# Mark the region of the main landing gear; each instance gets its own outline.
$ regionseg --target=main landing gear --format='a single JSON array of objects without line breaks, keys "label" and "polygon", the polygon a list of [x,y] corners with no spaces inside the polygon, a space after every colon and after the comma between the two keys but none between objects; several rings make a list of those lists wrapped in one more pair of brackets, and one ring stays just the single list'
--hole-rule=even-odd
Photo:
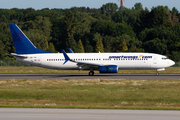
[{"label": "main landing gear", "polygon": [[94,75],[94,71],[92,70],[89,72],[89,76],[93,76]]}]

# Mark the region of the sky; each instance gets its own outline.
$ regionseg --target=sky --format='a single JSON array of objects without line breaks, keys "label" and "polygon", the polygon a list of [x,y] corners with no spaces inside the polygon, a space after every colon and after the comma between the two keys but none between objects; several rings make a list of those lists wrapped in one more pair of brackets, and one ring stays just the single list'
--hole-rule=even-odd
[{"label": "sky", "polygon": [[[111,2],[118,4],[119,7],[120,5],[121,4],[117,1],[119,0],[0,0],[0,8],[7,9],[15,8],[24,9],[29,8],[33,8],[37,10],[39,9],[39,10],[43,8],[47,8],[51,9],[56,8],[60,8],[62,9],[74,7],[74,6],[79,7],[99,8],[104,4]],[[144,9],[146,6],[150,11],[153,6],[155,7],[160,5],[167,6],[171,9],[174,7],[176,7],[180,12],[180,0],[125,0],[124,6],[128,8],[132,8],[133,7],[135,3],[142,3]]]}]

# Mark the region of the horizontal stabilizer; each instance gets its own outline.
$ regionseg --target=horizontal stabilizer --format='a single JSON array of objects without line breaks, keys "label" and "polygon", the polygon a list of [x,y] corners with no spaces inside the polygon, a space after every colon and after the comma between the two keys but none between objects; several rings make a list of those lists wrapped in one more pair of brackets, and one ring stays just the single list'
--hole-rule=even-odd
[{"label": "horizontal stabilizer", "polygon": [[25,55],[18,55],[14,53],[8,54],[7,52],[7,55],[15,57],[23,58],[27,58],[27,56]]}]

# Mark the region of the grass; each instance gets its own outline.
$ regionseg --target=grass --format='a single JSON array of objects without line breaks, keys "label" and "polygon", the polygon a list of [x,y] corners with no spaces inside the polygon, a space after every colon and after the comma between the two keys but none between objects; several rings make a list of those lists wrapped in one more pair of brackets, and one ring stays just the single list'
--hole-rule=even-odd
[{"label": "grass", "polygon": [[[159,80],[111,80],[101,79],[85,80],[67,79],[61,80],[57,79],[53,80],[45,80],[47,79],[39,80],[30,80],[26,78],[25,79],[19,80],[11,79],[13,80],[0,80],[0,107],[27,107],[34,108],[32,107],[41,108],[81,108],[116,109],[145,109],[168,110],[180,110],[180,81],[176,80],[165,80],[167,81]],[[0,73],[87,73],[90,71],[66,70],[54,70],[36,67],[0,67]],[[155,73],[157,70],[119,70],[119,73]],[[180,67],[171,67],[159,73],[180,73]],[[95,72],[98,73],[98,71]]]},{"label": "grass", "polygon": [[25,107],[48,108],[87,108],[110,109],[150,109],[180,110],[180,81],[176,80],[165,80],[167,81],[159,80],[115,80],[97,79],[89,80],[91,79],[80,80],[74,79],[62,80],[56,79],[58,80],[45,80],[47,79],[39,80],[35,80],[24,79],[20,80],[0,80],[0,107]]},{"label": "grass", "polygon": [[[87,73],[90,71],[86,71],[72,70],[55,70],[43,68],[37,67],[2,67],[1,65],[0,69],[0,73]],[[119,73],[156,73],[156,70],[119,70]],[[180,73],[180,67],[171,67],[169,69],[168,67],[165,71],[161,71],[158,73]],[[95,73],[98,73],[98,71],[95,71]]]}]

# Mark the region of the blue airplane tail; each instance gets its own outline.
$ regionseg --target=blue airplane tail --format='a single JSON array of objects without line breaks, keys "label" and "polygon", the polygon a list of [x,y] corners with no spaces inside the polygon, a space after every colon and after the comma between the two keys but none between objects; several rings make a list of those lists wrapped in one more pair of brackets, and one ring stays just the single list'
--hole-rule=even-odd
[{"label": "blue airplane tail", "polygon": [[15,47],[17,55],[18,54],[32,54],[45,53],[49,53],[49,52],[41,50],[35,47],[33,44],[21,30],[16,24],[9,24],[10,29],[13,40]]}]

